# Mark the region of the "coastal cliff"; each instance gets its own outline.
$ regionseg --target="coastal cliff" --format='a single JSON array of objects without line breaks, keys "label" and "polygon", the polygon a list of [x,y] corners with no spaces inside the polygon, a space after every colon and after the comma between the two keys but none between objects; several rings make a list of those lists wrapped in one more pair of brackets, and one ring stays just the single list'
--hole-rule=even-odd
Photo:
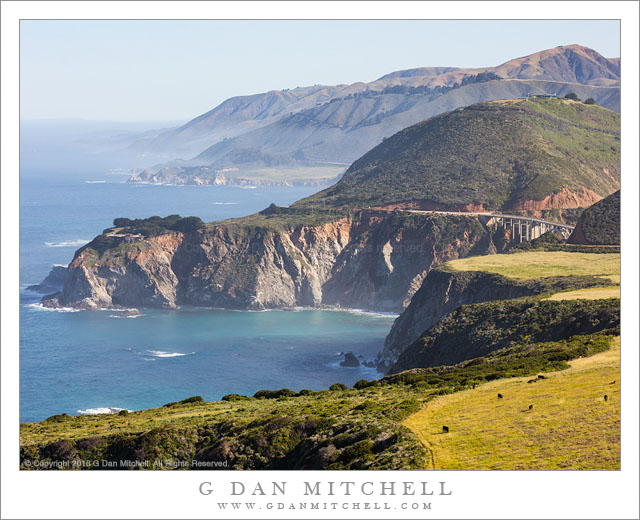
[{"label": "coastal cliff", "polygon": [[498,300],[508,300],[551,292],[555,292],[570,288],[580,288],[601,285],[607,283],[592,276],[568,276],[544,278],[532,280],[517,280],[493,273],[473,271],[455,271],[443,265],[430,272],[404,312],[396,319],[385,341],[384,347],[377,359],[378,371],[387,371],[396,363],[403,352],[428,329],[460,306]]},{"label": "coastal cliff", "polygon": [[287,209],[275,207],[250,217],[208,224],[197,230],[179,231],[168,229],[143,237],[131,227],[112,227],[78,251],[69,266],[63,291],[44,297],[43,304],[50,307],[100,308],[141,306],[171,308],[181,305],[193,305],[239,309],[261,309],[303,306],[330,306],[399,312],[407,305],[429,271],[442,262],[472,254],[495,252],[490,233],[475,216],[419,215],[399,212],[361,211],[349,216],[302,218],[285,214]]}]

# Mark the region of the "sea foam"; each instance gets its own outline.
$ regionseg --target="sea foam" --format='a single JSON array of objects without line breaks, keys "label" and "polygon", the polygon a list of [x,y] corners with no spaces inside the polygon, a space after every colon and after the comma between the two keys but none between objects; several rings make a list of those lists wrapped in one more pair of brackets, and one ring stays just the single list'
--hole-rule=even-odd
[{"label": "sea foam", "polygon": [[81,246],[89,242],[89,240],[83,239],[73,239],[75,240],[70,240],[59,242],[45,242],[46,247],[72,247]]},{"label": "sea foam", "polygon": [[156,350],[147,350],[146,352],[150,355],[155,357],[162,358],[180,357],[183,356],[192,355],[196,352],[186,353],[171,352]]},{"label": "sea foam", "polygon": [[80,312],[80,309],[77,309],[69,307],[64,307],[54,308],[46,307],[40,303],[32,303],[25,306],[35,310],[45,311],[58,312]]},{"label": "sea foam", "polygon": [[[114,407],[99,407],[97,408],[90,408],[82,410],[77,410],[77,413],[84,415],[113,414],[115,414],[121,411],[126,409]],[[128,412],[132,412],[132,410],[127,410]]]}]

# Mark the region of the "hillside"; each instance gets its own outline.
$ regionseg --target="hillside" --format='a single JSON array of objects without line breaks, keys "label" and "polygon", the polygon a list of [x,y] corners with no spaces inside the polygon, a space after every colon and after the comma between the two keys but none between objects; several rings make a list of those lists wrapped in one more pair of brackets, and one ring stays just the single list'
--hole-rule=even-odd
[{"label": "hillside", "polygon": [[[450,470],[575,470],[581,469],[614,470],[620,467],[620,338],[615,338],[611,349],[587,358],[572,360],[568,370],[544,374],[544,379],[517,378],[492,382],[474,389],[439,397],[428,403],[426,407],[403,422],[423,443],[431,452],[427,469]],[[442,434],[442,425],[448,425],[449,434]],[[497,394],[504,395],[503,399],[497,399]]]},{"label": "hillside", "polygon": [[585,210],[580,217],[572,234],[568,239],[568,243],[573,244],[598,245],[620,245],[620,190],[593,205]]},{"label": "hillside", "polygon": [[[232,98],[180,127],[134,143],[132,150],[145,156],[165,155],[166,159],[192,159],[149,167],[149,174],[157,174],[166,166],[175,167],[188,183],[195,177],[213,184],[216,170],[238,167],[241,176],[263,168],[293,169],[314,166],[347,166],[383,139],[408,126],[440,113],[481,101],[517,98],[531,94],[550,94],[562,96],[573,91],[582,99],[593,97],[598,105],[619,111],[620,103],[619,93],[620,63],[605,58],[587,47],[572,45],[544,51],[493,67],[470,69],[451,67],[433,67],[391,73],[373,82],[333,86],[318,85]],[[175,182],[151,175],[145,174],[146,182]],[[202,165],[211,168],[213,172],[201,169]]]},{"label": "hillside", "polygon": [[355,161],[337,184],[297,203],[296,206],[403,206],[423,209],[488,210],[539,210],[588,206],[620,188],[620,115],[601,107],[563,99],[532,98],[481,103],[442,114],[400,131]]},{"label": "hillside", "polygon": [[[589,298],[595,295],[602,297],[614,297],[619,295],[620,271],[620,253],[606,254],[540,250],[507,254],[474,256],[445,263],[431,270],[407,307],[394,322],[377,361],[379,370],[388,371],[410,368],[413,363],[427,363],[438,362],[416,354],[420,349],[419,338],[429,334],[429,330],[446,316],[456,312],[464,313],[460,306],[497,301],[499,306],[523,297],[543,298],[550,294],[553,301],[576,297]],[[401,365],[394,367],[410,347],[415,350],[405,358]],[[495,334],[496,341],[500,334]]]},{"label": "hillside", "polygon": [[506,301],[502,300],[461,306],[426,331],[402,353],[390,372],[392,374],[416,368],[425,368],[457,364],[472,358],[479,358],[492,352],[520,344],[560,341],[578,334],[592,334],[603,330],[618,331],[620,322],[619,300],[549,300],[539,301],[529,298]]}]

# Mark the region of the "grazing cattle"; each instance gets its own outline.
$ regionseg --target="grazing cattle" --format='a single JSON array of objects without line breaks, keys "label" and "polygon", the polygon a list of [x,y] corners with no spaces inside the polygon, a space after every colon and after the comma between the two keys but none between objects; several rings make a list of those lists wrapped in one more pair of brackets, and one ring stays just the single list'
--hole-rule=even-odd
[{"label": "grazing cattle", "polygon": [[530,404],[528,408],[530,410],[534,409],[533,408],[533,404]]},{"label": "grazing cattle", "polygon": [[475,389],[476,388],[476,384],[474,383],[473,382],[472,389]]},{"label": "grazing cattle", "polygon": [[610,383],[611,384],[615,384],[616,382],[616,380],[615,380]]},{"label": "grazing cattle", "polygon": [[537,379],[532,379],[530,380],[527,381],[528,384],[537,382]]},{"label": "grazing cattle", "polygon": [[608,401],[608,395],[604,395],[604,401]]},{"label": "grazing cattle", "polygon": [[443,426],[442,428],[442,432],[445,433],[449,433],[449,429],[448,426]]},{"label": "grazing cattle", "polygon": [[500,399],[504,398],[503,397],[503,395],[499,393],[498,393],[497,397]]},{"label": "grazing cattle", "polygon": [[537,378],[540,379],[545,379],[547,378],[543,375],[538,375]]}]

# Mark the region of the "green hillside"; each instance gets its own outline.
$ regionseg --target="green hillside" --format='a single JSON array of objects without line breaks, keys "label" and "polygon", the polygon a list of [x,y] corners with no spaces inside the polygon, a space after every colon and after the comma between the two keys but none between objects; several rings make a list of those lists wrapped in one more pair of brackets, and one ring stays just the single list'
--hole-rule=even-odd
[{"label": "green hillside", "polygon": [[446,208],[474,203],[488,210],[506,210],[526,201],[540,201],[551,195],[560,194],[556,206],[563,207],[562,197],[567,197],[566,208],[575,205],[575,197],[584,197],[585,193],[602,197],[610,194],[619,187],[620,169],[620,115],[599,106],[557,98],[530,98],[481,103],[436,116],[399,132],[386,140],[355,162],[336,185],[297,203],[301,206],[348,206],[363,207],[417,201]]}]

